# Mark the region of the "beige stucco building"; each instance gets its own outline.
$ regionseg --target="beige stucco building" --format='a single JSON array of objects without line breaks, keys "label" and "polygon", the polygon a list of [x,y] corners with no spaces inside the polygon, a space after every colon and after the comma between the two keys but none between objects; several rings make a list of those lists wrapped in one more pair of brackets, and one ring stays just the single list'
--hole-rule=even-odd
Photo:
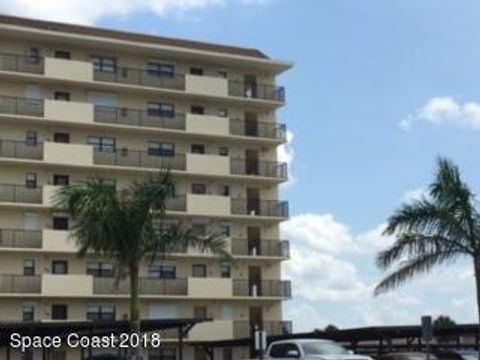
[{"label": "beige stucco building", "polygon": [[[115,287],[113,262],[90,254],[85,258],[77,258],[75,241],[69,236],[69,217],[53,207],[52,196],[58,187],[80,181],[94,175],[113,183],[119,189],[168,167],[176,177],[178,197],[169,204],[168,215],[172,222],[180,220],[201,232],[215,230],[224,233],[235,261],[230,265],[221,263],[217,257],[188,250],[169,256],[167,260],[141,267],[142,318],[174,318],[211,317],[214,321],[194,327],[187,340],[186,359],[200,359],[205,355],[193,345],[203,341],[247,337],[255,324],[273,335],[291,331],[291,324],[282,318],[282,301],[291,296],[290,282],[281,278],[281,262],[289,257],[288,242],[280,239],[279,224],[288,217],[288,204],[279,199],[279,184],[287,179],[286,165],[277,161],[277,147],[285,142],[285,127],[277,122],[276,111],[285,104],[284,89],[276,85],[276,76],[290,68],[290,64],[273,60],[256,50],[1,16],[0,18],[0,321],[43,321],[124,319],[128,312],[128,290],[125,283]],[[216,358],[226,359],[248,357],[248,348],[219,349]],[[172,353],[151,352],[150,359],[173,358]],[[80,353],[73,351],[67,359],[80,359]],[[60,350],[51,359],[67,358]]]}]

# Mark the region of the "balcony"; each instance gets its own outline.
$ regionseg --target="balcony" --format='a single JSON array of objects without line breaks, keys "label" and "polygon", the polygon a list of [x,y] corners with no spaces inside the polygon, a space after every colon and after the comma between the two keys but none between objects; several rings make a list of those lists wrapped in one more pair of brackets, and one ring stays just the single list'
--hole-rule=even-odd
[{"label": "balcony", "polygon": [[43,158],[46,162],[55,164],[64,165],[87,166],[93,165],[93,147],[89,145],[83,144],[57,143],[51,142],[44,142],[44,153]]},{"label": "balcony", "polygon": [[43,296],[66,297],[78,297],[91,296],[93,287],[93,277],[89,275],[73,274],[62,275],[54,274],[43,274],[41,277],[41,292]]},{"label": "balcony", "polygon": [[234,338],[244,338],[251,337],[254,332],[256,328],[266,331],[267,336],[273,336],[288,335],[292,333],[292,321],[265,321],[257,323],[248,321],[234,321],[233,328]]},{"label": "balcony", "polygon": [[185,130],[185,115],[176,113],[169,115],[157,113],[152,111],[126,108],[101,106],[96,105],[94,118],[95,122],[101,123],[132,126],[150,127],[177,130]]},{"label": "balcony", "polygon": [[0,71],[17,72],[35,74],[44,74],[44,61],[42,57],[27,56],[12,54],[0,54]]},{"label": "balcony", "polygon": [[250,84],[238,81],[229,81],[228,92],[229,96],[251,99],[256,99],[273,101],[282,103],[285,102],[285,91],[284,87],[280,86],[261,84]]},{"label": "balcony", "polygon": [[39,160],[43,158],[43,144],[39,143],[29,144],[24,141],[6,140],[0,140],[0,157],[9,158],[30,159]]},{"label": "balcony", "polygon": [[[188,283],[186,279],[179,278],[173,279],[140,278],[140,295],[187,295],[187,289]],[[128,280],[122,280],[118,281],[114,278],[102,277],[95,277],[93,280],[93,293],[100,295],[125,295],[129,294],[129,290],[130,288]]]},{"label": "balcony", "polygon": [[189,172],[198,174],[215,175],[225,176],[230,174],[230,158],[227,156],[205,154],[188,153],[186,156],[186,170]]},{"label": "balcony", "polygon": [[78,252],[78,247],[74,239],[70,238],[70,233],[67,231],[58,230],[44,229],[42,233],[42,249],[49,252],[70,253],[74,253]]},{"label": "balcony", "polygon": [[232,239],[232,255],[242,256],[257,257],[269,257],[290,258],[289,241],[267,240],[262,239],[257,241],[251,241],[244,239]]},{"label": "balcony", "polygon": [[53,58],[47,57],[43,59],[45,63],[44,70],[44,75],[51,78],[70,81],[91,82],[93,79],[93,64],[89,62],[67,59]]},{"label": "balcony", "polygon": [[5,294],[41,294],[41,277],[39,276],[8,275],[0,275],[0,293]]},{"label": "balcony", "polygon": [[94,154],[94,163],[100,165],[147,168],[156,169],[185,170],[185,156],[182,154],[176,154],[172,156],[161,156],[153,154],[147,151],[142,151],[132,150],[125,148],[113,150],[101,150],[95,149]]},{"label": "balcony", "polygon": [[229,131],[228,118],[210,115],[203,115],[187,113],[186,118],[186,131],[189,133],[209,135],[216,136],[229,136]]},{"label": "balcony", "polygon": [[231,135],[251,137],[279,140],[283,142],[286,141],[286,127],[284,124],[280,124],[271,122],[267,122],[249,121],[238,119],[230,119],[229,126],[229,132]]},{"label": "balcony", "polygon": [[31,188],[24,185],[6,184],[0,184],[0,202],[17,203],[42,204],[42,188],[40,187]]},{"label": "balcony", "polygon": [[220,339],[233,339],[234,334],[233,333],[234,328],[233,321],[229,320],[214,320],[210,322],[196,324],[190,332],[189,331],[188,337],[190,341],[217,341]]},{"label": "balcony", "polygon": [[5,248],[32,249],[33,248],[38,249],[42,247],[42,232],[34,230],[8,229],[0,229],[0,248]]},{"label": "balcony", "polygon": [[185,75],[175,74],[171,77],[167,76],[161,76],[160,74],[146,70],[133,68],[122,67],[118,67],[112,72],[100,71],[94,70],[94,81],[109,82],[132,85],[180,90],[185,90]]},{"label": "balcony", "polygon": [[234,215],[245,215],[252,216],[267,217],[288,218],[289,215],[288,202],[284,201],[268,200],[250,199],[252,200],[242,199],[231,199],[231,213]]},{"label": "balcony", "polygon": [[227,79],[219,77],[215,77],[198,75],[186,74],[185,77],[185,91],[188,93],[202,95],[221,97],[228,97],[228,83]]},{"label": "balcony", "polygon": [[188,277],[188,295],[195,298],[206,299],[231,298],[232,294],[232,279],[228,278],[222,278],[206,277],[202,278],[198,277]]},{"label": "balcony", "polygon": [[0,113],[4,114],[23,115],[29,116],[42,117],[44,112],[44,103],[42,99],[33,99],[12,97],[4,96],[0,96]]},{"label": "balcony", "polygon": [[235,279],[233,282],[233,296],[252,297],[272,297],[291,298],[291,281],[273,280],[263,280],[255,281],[251,280]]},{"label": "balcony", "polygon": [[258,176],[278,179],[283,180],[287,180],[287,164],[281,162],[271,161],[255,160],[236,158],[231,158],[230,161],[230,173],[233,175],[237,175]]},{"label": "balcony", "polygon": [[57,121],[81,124],[93,124],[94,114],[93,105],[88,103],[73,102],[69,101],[62,101],[45,99],[44,102],[44,117],[49,120],[53,120]]},{"label": "balcony", "polygon": [[191,215],[208,216],[226,216],[231,214],[231,204],[230,197],[226,196],[212,195],[187,194],[187,213]]}]

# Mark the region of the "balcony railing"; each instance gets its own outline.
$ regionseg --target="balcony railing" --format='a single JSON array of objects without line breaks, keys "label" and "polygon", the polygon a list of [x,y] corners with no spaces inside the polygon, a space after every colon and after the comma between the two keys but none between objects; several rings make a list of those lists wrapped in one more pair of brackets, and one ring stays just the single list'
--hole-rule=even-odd
[{"label": "balcony railing", "polygon": [[126,108],[101,106],[95,105],[95,111],[94,118],[96,122],[114,124],[136,126],[155,127],[167,129],[185,130],[185,115],[176,113],[168,116],[157,113],[152,111]]},{"label": "balcony railing", "polygon": [[0,293],[7,293],[18,294],[22,293],[35,294],[41,292],[41,277],[39,276],[8,275],[0,275]]},{"label": "balcony railing", "polygon": [[267,336],[273,336],[288,335],[292,333],[292,321],[264,321],[260,322],[246,321],[234,321],[234,339],[251,337],[256,329],[263,330],[267,332]]},{"label": "balcony railing", "polygon": [[249,121],[238,119],[230,119],[230,134],[233,135],[253,137],[258,137],[271,139],[275,139],[285,141],[286,137],[286,126],[283,124],[264,122],[259,122]]},{"label": "balcony railing", "polygon": [[287,258],[290,256],[289,247],[289,241],[267,240],[251,241],[244,239],[232,239],[232,255],[251,256],[263,256],[280,257]]},{"label": "balcony railing", "polygon": [[42,231],[27,230],[7,229],[0,229],[0,247],[7,248],[42,248]]},{"label": "balcony railing", "polygon": [[179,90],[185,90],[185,77],[181,74],[175,74],[171,77],[167,76],[163,76],[157,73],[142,69],[122,67],[117,67],[114,71],[110,72],[94,70],[94,80],[97,81],[111,82],[152,87],[165,88]]},{"label": "balcony railing", "polygon": [[284,201],[267,200],[251,199],[231,199],[231,210],[232,214],[237,215],[263,216],[268,217],[275,217],[288,218],[289,215],[288,202]]},{"label": "balcony railing", "polygon": [[42,57],[18,55],[16,54],[0,54],[0,71],[6,71],[27,73],[40,74],[44,73],[44,62]]},{"label": "balcony railing", "polygon": [[173,211],[181,212],[185,212],[187,210],[186,197],[185,195],[178,195],[172,198],[168,198],[166,202],[166,210]]},{"label": "balcony railing", "polygon": [[260,99],[276,101],[281,102],[285,102],[285,92],[284,87],[280,86],[261,84],[250,84],[239,81],[229,81],[229,95],[231,96],[247,98]]},{"label": "balcony railing", "polygon": [[279,297],[290,298],[292,294],[291,293],[291,282],[287,280],[286,281],[278,280],[258,280],[260,281],[237,279],[233,279],[233,295],[236,296],[267,297]]},{"label": "balcony railing", "polygon": [[279,162],[272,161],[250,160],[246,159],[232,158],[230,161],[230,168],[231,174],[238,175],[260,176],[274,178],[283,179],[287,179],[287,164]]},{"label": "balcony railing", "polygon": [[44,103],[43,99],[39,99],[23,98],[16,97],[0,96],[0,113],[5,114],[36,116],[41,117],[44,113]]},{"label": "balcony railing", "polygon": [[42,188],[37,186],[31,188],[24,185],[4,184],[0,184],[0,201],[3,202],[21,203],[42,204]]},{"label": "balcony railing", "polygon": [[43,145],[40,143],[30,144],[24,141],[6,140],[0,140],[0,157],[12,158],[33,159],[43,159]]},{"label": "balcony railing", "polygon": [[125,148],[109,150],[101,150],[95,149],[94,154],[94,164],[132,167],[155,168],[161,169],[180,170],[185,170],[186,168],[185,154],[176,154],[172,156],[163,156],[155,155],[147,151],[142,151],[132,150]]},{"label": "balcony railing", "polygon": [[[141,278],[140,281],[140,294],[145,295],[187,295],[188,289],[188,284],[187,279],[183,278],[169,279]],[[129,282],[126,280],[122,280],[118,281],[114,278],[109,278],[95,277],[93,289],[94,294],[119,294],[121,295],[128,294],[130,290]]]}]

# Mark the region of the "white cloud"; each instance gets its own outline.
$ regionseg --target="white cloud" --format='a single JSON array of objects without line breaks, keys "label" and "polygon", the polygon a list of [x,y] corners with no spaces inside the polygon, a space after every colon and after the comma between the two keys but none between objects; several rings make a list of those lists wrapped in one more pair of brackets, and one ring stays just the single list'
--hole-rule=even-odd
[{"label": "white cloud", "polygon": [[293,132],[287,129],[286,134],[286,142],[277,148],[277,153],[278,161],[287,163],[288,169],[288,174],[289,180],[285,183],[281,185],[285,186],[289,186],[295,183],[296,179],[292,173],[292,167],[295,156],[293,145],[294,138],[295,136]]},{"label": "white cloud", "polygon": [[3,0],[0,4],[0,12],[20,16],[40,18],[50,20],[79,23],[84,24],[94,24],[106,16],[119,16],[124,17],[136,12],[151,12],[159,16],[163,16],[173,13],[181,14],[191,11],[209,7],[224,7],[231,3],[237,3],[247,6],[264,5],[271,1],[261,0],[134,0],[104,0],[100,1],[90,0],[65,0],[61,1],[55,0]]},{"label": "white cloud", "polygon": [[405,192],[401,198],[401,202],[405,203],[409,203],[413,201],[420,200],[424,198],[428,199],[430,195],[429,194],[424,188],[417,188]]},{"label": "white cloud", "polygon": [[409,115],[398,123],[399,127],[404,130],[409,130],[415,123],[422,122],[426,122],[432,125],[437,125],[461,127],[467,128],[475,130],[480,130],[480,103],[472,102],[464,102],[458,101],[451,97],[447,96],[435,97],[427,101],[420,109]]}]

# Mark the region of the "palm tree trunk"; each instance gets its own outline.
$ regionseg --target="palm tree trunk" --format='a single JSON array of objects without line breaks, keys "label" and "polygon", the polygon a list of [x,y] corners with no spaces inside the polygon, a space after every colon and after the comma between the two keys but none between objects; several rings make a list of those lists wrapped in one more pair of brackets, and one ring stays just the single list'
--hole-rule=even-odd
[{"label": "palm tree trunk", "polygon": [[[136,334],[139,336],[141,335],[140,316],[139,291],[139,263],[134,263],[130,265],[130,308],[131,334]],[[130,349],[129,354],[129,359],[134,360],[141,360],[143,359],[141,346],[139,346]]]}]

